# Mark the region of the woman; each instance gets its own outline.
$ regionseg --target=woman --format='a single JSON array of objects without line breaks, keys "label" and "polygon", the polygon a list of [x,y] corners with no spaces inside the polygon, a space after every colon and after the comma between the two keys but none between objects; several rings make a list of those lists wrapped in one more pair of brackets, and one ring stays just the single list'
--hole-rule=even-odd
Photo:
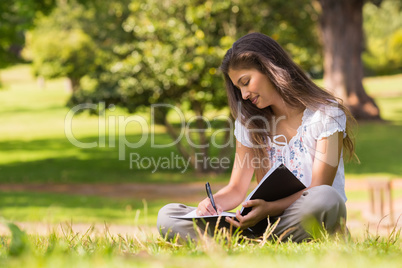
[{"label": "woman", "polygon": [[[234,164],[229,184],[214,195],[217,211],[212,206],[208,197],[199,203],[196,214],[201,215],[211,215],[236,208],[244,199],[254,173],[258,183],[270,167],[281,161],[307,188],[288,197],[272,202],[266,202],[262,200],[251,200],[242,204],[243,207],[251,207],[252,211],[243,217],[237,210],[236,219],[226,217],[225,221],[245,231],[245,235],[252,235],[247,233],[246,229],[267,217],[271,223],[280,219],[273,235],[298,242],[311,237],[311,231],[305,223],[314,219],[330,233],[337,231],[346,220],[346,209],[345,205],[343,149],[347,151],[350,156],[354,156],[354,145],[350,135],[350,123],[354,121],[347,109],[332,95],[315,85],[274,40],[260,33],[251,33],[239,39],[225,55],[221,68],[225,78],[230,108],[235,121],[236,152]],[[164,236],[169,230],[171,238],[178,233],[183,237],[188,236],[196,238],[197,234],[191,221],[170,218],[174,215],[182,215],[194,209],[181,204],[169,204],[161,209],[158,216],[158,227]]]}]

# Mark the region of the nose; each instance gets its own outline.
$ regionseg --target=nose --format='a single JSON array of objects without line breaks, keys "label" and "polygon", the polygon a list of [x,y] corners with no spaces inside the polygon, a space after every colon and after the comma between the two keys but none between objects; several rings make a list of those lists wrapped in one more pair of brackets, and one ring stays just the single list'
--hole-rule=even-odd
[{"label": "nose", "polygon": [[242,88],[241,90],[242,98],[245,100],[249,99],[250,95],[250,93],[246,88]]}]

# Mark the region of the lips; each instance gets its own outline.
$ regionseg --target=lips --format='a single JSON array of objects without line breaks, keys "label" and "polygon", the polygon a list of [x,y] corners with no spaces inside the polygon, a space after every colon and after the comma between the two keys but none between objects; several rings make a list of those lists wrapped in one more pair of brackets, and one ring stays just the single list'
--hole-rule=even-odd
[{"label": "lips", "polygon": [[251,100],[252,103],[255,104],[256,104],[257,100],[258,100],[259,96],[257,96],[252,99]]}]

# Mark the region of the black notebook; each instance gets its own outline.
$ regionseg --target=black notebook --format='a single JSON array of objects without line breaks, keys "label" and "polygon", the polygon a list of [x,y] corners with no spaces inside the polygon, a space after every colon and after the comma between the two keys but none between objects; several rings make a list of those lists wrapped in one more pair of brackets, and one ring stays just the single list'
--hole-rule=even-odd
[{"label": "black notebook", "polygon": [[[293,194],[306,188],[304,184],[285,166],[282,164],[278,164],[269,170],[257,186],[248,196],[245,201],[256,199],[262,199],[266,201],[273,201],[284,198]],[[206,216],[196,216],[196,210],[194,210],[189,213],[182,216],[171,216],[172,218],[189,219],[187,220],[198,219],[206,219],[204,220],[215,224],[219,216],[220,217],[235,217],[235,213],[231,212],[224,212],[220,215]],[[266,229],[268,225],[267,219],[264,219],[254,226],[249,228],[253,232],[256,234],[262,234]],[[251,210],[251,208],[242,208],[240,212],[243,216],[248,214]],[[220,227],[227,227],[228,223],[221,219],[220,223]]]}]

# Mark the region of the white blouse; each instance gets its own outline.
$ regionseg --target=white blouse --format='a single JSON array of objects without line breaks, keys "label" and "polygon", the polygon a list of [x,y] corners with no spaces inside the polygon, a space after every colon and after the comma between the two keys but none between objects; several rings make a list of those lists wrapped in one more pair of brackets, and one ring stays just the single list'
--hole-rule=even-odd
[{"label": "white blouse", "polygon": [[[277,135],[272,138],[267,137],[268,147],[268,155],[272,166],[278,162],[283,163],[306,187],[310,186],[312,179],[312,167],[314,161],[320,161],[320,152],[317,152],[316,147],[317,141],[323,138],[328,137],[336,132],[343,132],[346,138],[346,116],[342,110],[335,106],[323,106],[322,108],[315,111],[306,108],[303,114],[302,122],[297,131],[297,134],[288,142],[284,135]],[[333,166],[339,165],[338,167],[332,187],[334,187],[345,201],[347,200],[344,189],[345,181],[343,155],[342,150],[339,163],[327,163]],[[236,118],[234,134],[237,140],[243,145],[252,148],[252,144],[249,137],[249,130]]]}]

